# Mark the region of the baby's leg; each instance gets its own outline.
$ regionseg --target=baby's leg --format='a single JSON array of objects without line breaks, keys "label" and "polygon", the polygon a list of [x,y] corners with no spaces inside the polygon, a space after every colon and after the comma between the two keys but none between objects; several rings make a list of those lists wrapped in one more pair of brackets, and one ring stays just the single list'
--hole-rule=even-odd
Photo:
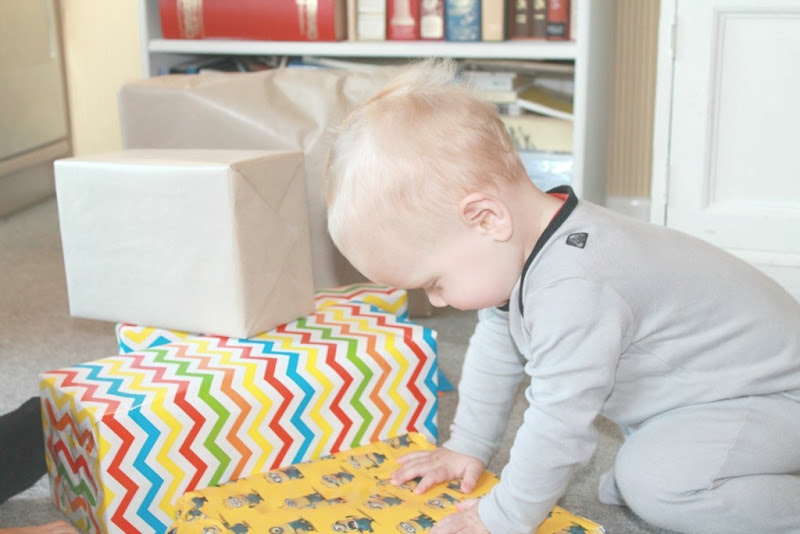
[{"label": "baby's leg", "polygon": [[800,532],[800,403],[777,395],[736,399],[682,408],[654,417],[633,433],[620,448],[614,470],[615,481],[626,504],[649,523],[682,532],[706,533]]}]

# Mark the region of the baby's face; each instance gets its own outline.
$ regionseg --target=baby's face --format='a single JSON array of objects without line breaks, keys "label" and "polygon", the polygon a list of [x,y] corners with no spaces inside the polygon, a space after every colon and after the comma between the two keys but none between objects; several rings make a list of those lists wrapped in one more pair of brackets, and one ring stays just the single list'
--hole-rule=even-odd
[{"label": "baby's face", "polygon": [[463,310],[474,310],[506,304],[520,273],[520,268],[514,260],[508,243],[499,243],[484,235],[464,227],[439,230],[423,241],[416,237],[401,236],[401,232],[392,232],[356,253],[343,252],[359,271],[374,282],[406,289],[421,288],[425,290],[432,305],[439,307],[448,306]]}]

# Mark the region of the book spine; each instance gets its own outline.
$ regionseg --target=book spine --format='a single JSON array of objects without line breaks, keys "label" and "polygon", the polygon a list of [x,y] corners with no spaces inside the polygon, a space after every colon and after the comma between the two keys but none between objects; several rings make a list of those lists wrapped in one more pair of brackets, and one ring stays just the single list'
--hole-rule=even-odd
[{"label": "book spine", "polygon": [[480,0],[445,0],[445,40],[452,41],[468,42],[481,40],[481,13]]},{"label": "book spine", "polygon": [[416,40],[420,39],[420,5],[419,0],[387,0],[387,40]]},{"label": "book spine", "polygon": [[529,20],[532,14],[532,0],[510,0],[510,12],[509,37],[512,39],[526,39],[530,37],[530,25]]},{"label": "book spine", "polygon": [[162,36],[167,39],[200,39],[204,37],[203,24],[204,17],[203,15],[202,4],[198,4],[188,5],[180,0],[159,0],[159,13],[161,24]]},{"label": "book spine", "polygon": [[356,0],[357,4],[357,40],[362,41],[382,41],[386,40],[386,2],[383,0]]},{"label": "book spine", "polygon": [[483,41],[500,41],[505,40],[506,36],[505,31],[506,26],[505,21],[505,15],[506,9],[505,0],[481,0],[481,20],[482,30],[481,32]]},{"label": "book spine", "polygon": [[225,1],[171,0],[159,0],[159,10],[161,17],[162,34],[165,38],[184,39],[222,38],[253,40],[298,41],[332,41],[346,38],[345,9],[346,0],[321,0],[299,3],[292,0],[274,0],[267,2],[256,0]]},{"label": "book spine", "polygon": [[346,6],[347,28],[347,40],[351,41],[355,41],[357,38],[356,30],[357,20],[356,16],[357,14],[356,0],[346,0],[347,2]]},{"label": "book spine", "polygon": [[577,36],[578,28],[578,4],[580,0],[571,0],[570,4],[569,15],[569,36],[570,40],[575,41]]},{"label": "book spine", "polygon": [[570,8],[570,4],[569,0],[547,0],[547,24],[546,35],[548,40],[557,40],[561,41],[569,39],[569,22],[570,18],[569,14]]},{"label": "book spine", "polygon": [[572,153],[572,147],[573,123],[559,119],[530,114],[515,116],[501,115],[501,119],[513,143],[518,150],[533,150],[563,153]]},{"label": "book spine", "polygon": [[548,0],[532,0],[532,8],[531,15],[529,19],[530,27],[530,38],[535,39],[547,39],[547,6]]},{"label": "book spine", "polygon": [[419,0],[420,8],[420,38],[424,40],[444,40],[444,0]]}]

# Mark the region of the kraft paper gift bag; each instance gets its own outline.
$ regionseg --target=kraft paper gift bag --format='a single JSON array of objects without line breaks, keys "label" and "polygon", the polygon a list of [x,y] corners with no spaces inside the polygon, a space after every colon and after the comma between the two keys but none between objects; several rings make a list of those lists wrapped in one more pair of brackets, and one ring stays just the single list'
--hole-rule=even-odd
[{"label": "kraft paper gift bag", "polygon": [[[403,69],[397,66],[378,66],[359,71],[332,69],[283,68],[251,73],[204,73],[197,75],[169,75],[133,81],[124,85],[118,94],[123,143],[125,148],[205,148],[294,150],[304,153],[304,168],[308,196],[314,283],[317,289],[333,287],[366,281],[337,250],[328,234],[322,183],[325,158],[332,139],[332,131],[350,111],[370,97]],[[422,291],[410,291],[409,309],[411,317],[431,315],[432,308]]]}]

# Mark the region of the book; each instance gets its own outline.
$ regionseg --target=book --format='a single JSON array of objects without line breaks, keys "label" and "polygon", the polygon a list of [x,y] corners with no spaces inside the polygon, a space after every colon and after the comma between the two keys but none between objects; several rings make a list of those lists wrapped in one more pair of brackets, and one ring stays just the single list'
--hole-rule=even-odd
[{"label": "book", "polygon": [[574,73],[574,62],[570,61],[513,60],[492,60],[468,59],[461,63],[463,70],[484,70],[495,71],[502,70],[534,75],[545,73],[561,74],[565,75]]},{"label": "book", "polygon": [[292,0],[273,0],[266,2],[259,0],[241,0],[234,2],[227,0],[205,0],[201,2],[187,2],[183,0],[159,0],[159,11],[163,38],[169,39],[193,39],[222,38],[252,40],[295,41],[338,41],[347,37],[346,0],[317,0],[314,4],[317,9],[309,9],[311,4]]},{"label": "book", "polygon": [[481,40],[481,9],[480,0],[445,0],[445,40],[452,41],[469,42]]},{"label": "book", "polygon": [[356,30],[357,26],[357,8],[356,6],[357,0],[346,0],[347,31],[347,40],[351,41],[355,41],[357,38]]},{"label": "book", "polygon": [[578,33],[578,5],[581,0],[571,0],[570,4],[569,19],[569,36],[570,40],[575,41]]},{"label": "book", "polygon": [[386,4],[385,0],[356,0],[357,10],[356,23],[357,27],[356,32],[356,39],[360,41],[382,41],[386,40]]},{"label": "book", "polygon": [[342,69],[350,71],[367,72],[375,71],[376,65],[360,62],[350,61],[346,59],[342,59],[319,56],[301,56],[299,64],[297,63],[293,66],[297,66],[300,64],[305,67],[327,68],[334,69]]},{"label": "book", "polygon": [[570,36],[569,30],[570,14],[570,0],[547,0],[547,18],[546,35],[548,40],[569,40]]},{"label": "book", "polygon": [[506,29],[506,6],[504,0],[481,0],[481,35],[483,41],[504,41],[506,37],[505,27]]},{"label": "book", "polygon": [[[264,532],[287,533],[314,532],[427,532],[440,520],[453,512],[458,501],[485,496],[500,480],[488,470],[483,472],[475,489],[469,495],[462,491],[459,480],[440,483],[418,495],[413,491],[419,480],[414,479],[398,486],[390,484],[391,473],[398,468],[397,458],[410,452],[435,450],[435,446],[420,434],[412,433],[377,441],[368,445],[244,478],[223,485],[185,493],[175,504],[175,521],[170,528],[171,534],[185,534],[201,532]],[[536,534],[572,533],[599,534],[605,532],[600,525],[556,505],[537,530]]]},{"label": "book", "polygon": [[420,4],[419,0],[387,0],[387,40],[420,40]]},{"label": "book", "polygon": [[528,150],[519,150],[518,154],[529,178],[541,191],[547,191],[555,187],[572,184],[572,180],[574,161],[572,154],[566,154]]},{"label": "book", "polygon": [[531,151],[561,153],[572,153],[573,141],[573,123],[565,120],[533,114],[525,114],[521,115],[500,115],[502,120],[516,149],[520,151]]},{"label": "book", "polygon": [[515,90],[489,90],[477,88],[472,88],[475,95],[480,98],[498,105],[502,104],[507,105],[517,104],[519,97],[519,93]]},{"label": "book", "polygon": [[520,91],[532,83],[532,79],[528,76],[511,71],[493,71],[467,70],[459,73],[459,81],[470,87],[476,95],[483,99],[498,104],[511,104],[516,103]]},{"label": "book", "polygon": [[530,18],[532,14],[532,0],[510,0],[510,16],[509,35],[510,39],[526,39],[530,37]]},{"label": "book", "polygon": [[420,38],[423,40],[444,40],[444,0],[420,0]]},{"label": "book", "polygon": [[240,70],[232,57],[223,57],[213,56],[211,57],[193,58],[170,66],[167,72],[169,74],[197,74],[203,71],[210,71],[210,70],[234,72]]},{"label": "book", "polygon": [[573,105],[571,95],[556,92],[540,85],[534,85],[521,92],[517,101],[517,105],[524,110],[533,112],[548,116],[570,121],[574,119],[573,112]]},{"label": "book", "polygon": [[191,59],[172,65],[164,74],[198,74],[206,72],[252,72],[282,67],[282,58],[271,56],[209,56]]},{"label": "book", "polygon": [[547,39],[547,6],[548,0],[532,0],[532,5],[531,14],[529,20],[530,26],[529,37],[533,39]]},{"label": "book", "polygon": [[494,71],[472,70],[465,70],[459,73],[459,80],[464,83],[474,88],[483,90],[496,91],[516,91],[525,84],[529,79],[513,71]]},{"label": "book", "polygon": [[560,73],[547,73],[535,77],[535,85],[538,86],[562,96],[570,100],[574,94],[574,78],[571,76],[565,76]]}]

